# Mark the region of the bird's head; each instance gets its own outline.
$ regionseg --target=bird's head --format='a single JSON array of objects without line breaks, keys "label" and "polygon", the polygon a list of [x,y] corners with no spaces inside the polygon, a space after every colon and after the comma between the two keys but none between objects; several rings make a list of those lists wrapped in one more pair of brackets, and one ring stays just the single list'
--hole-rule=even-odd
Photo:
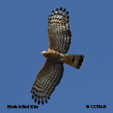
[{"label": "bird's head", "polygon": [[49,54],[48,51],[42,51],[41,54],[47,58]]}]

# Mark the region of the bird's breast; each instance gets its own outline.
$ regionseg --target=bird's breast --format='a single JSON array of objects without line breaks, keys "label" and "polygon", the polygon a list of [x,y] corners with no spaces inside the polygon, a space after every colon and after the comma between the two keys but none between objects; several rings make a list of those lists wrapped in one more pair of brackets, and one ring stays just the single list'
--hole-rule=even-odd
[{"label": "bird's breast", "polygon": [[53,62],[58,63],[63,63],[64,55],[63,54],[53,50],[48,50],[46,57],[48,59]]}]

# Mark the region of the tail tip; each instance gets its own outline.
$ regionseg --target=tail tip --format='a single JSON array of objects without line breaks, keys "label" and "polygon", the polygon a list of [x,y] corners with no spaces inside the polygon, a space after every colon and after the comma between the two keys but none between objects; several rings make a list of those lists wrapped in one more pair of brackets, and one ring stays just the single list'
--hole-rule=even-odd
[{"label": "tail tip", "polygon": [[80,69],[84,60],[84,55],[81,55],[80,58],[79,62],[76,68]]}]

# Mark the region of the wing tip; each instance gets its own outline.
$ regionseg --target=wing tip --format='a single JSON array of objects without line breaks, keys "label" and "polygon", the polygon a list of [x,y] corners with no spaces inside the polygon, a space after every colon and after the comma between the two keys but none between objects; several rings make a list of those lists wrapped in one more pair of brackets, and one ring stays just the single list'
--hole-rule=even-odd
[{"label": "wing tip", "polygon": [[[37,92],[36,93],[35,88],[32,88],[31,92],[32,94],[32,98],[34,101],[34,103],[38,103],[36,104],[40,105],[40,102],[43,106],[45,102],[47,104],[49,99],[51,98],[48,96],[41,96],[41,94],[40,93],[36,94]],[[38,96],[38,94],[39,94],[39,95]]]},{"label": "wing tip", "polygon": [[[56,8],[56,10],[52,10],[51,15],[48,16],[48,18],[49,22],[52,18],[56,18],[59,19],[57,18],[61,19],[62,18],[63,20],[63,17],[65,21],[66,19],[68,23],[69,21],[69,11],[66,11],[66,8],[60,7],[61,8]],[[55,15],[59,15],[63,16],[59,18],[59,16],[53,16]]]}]

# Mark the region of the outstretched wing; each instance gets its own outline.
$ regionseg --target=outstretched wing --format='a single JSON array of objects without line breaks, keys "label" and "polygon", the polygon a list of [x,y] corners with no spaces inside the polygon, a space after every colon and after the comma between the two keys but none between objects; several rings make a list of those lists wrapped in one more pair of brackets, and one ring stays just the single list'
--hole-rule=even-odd
[{"label": "outstretched wing", "polygon": [[70,46],[71,40],[71,33],[70,29],[69,18],[68,13],[70,12],[66,12],[66,9],[61,9],[63,8],[58,9],[57,7],[56,11],[52,11],[51,15],[48,17],[48,27],[49,43],[49,48],[57,51],[61,53],[66,53],[68,50]]},{"label": "outstretched wing", "polygon": [[31,91],[32,95],[32,99],[33,97],[35,102],[38,102],[39,105],[41,100],[42,103],[43,105],[45,101],[47,104],[47,101],[50,97],[55,88],[58,84],[60,81],[62,77],[64,68],[63,69],[63,64],[56,64],[50,61],[46,60],[46,61],[43,67],[38,74],[38,75],[34,83]]}]

